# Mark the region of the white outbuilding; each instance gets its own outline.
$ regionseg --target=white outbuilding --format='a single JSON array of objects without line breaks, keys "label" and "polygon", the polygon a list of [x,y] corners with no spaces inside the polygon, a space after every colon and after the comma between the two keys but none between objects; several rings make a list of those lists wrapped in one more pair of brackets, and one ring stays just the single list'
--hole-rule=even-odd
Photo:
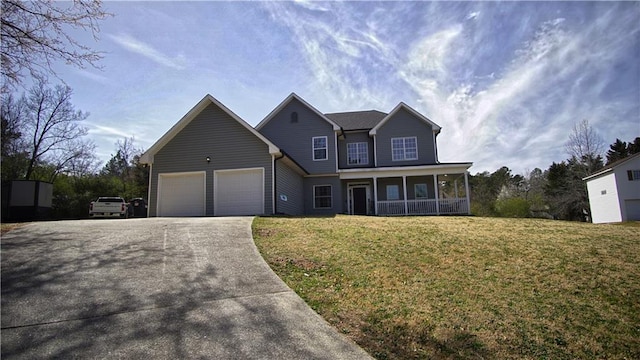
[{"label": "white outbuilding", "polygon": [[640,153],[638,153],[613,163],[599,171],[583,179],[586,181],[592,218],[592,223],[608,223],[628,221],[640,221]]}]

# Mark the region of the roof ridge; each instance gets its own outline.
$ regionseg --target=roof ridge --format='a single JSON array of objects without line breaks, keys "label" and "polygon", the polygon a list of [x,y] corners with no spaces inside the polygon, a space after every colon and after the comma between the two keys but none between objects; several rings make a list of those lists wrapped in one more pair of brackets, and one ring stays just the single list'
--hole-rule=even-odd
[{"label": "roof ridge", "polygon": [[373,109],[369,109],[371,110],[361,110],[347,111],[333,112],[329,113],[325,113],[325,115],[341,114],[354,113],[372,112],[376,112],[384,114],[388,114],[387,113],[379,110]]}]

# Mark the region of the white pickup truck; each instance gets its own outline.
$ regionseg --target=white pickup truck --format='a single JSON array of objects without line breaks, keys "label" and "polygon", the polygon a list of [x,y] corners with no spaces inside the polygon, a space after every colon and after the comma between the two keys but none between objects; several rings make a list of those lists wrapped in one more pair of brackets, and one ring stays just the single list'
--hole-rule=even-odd
[{"label": "white pickup truck", "polygon": [[128,218],[128,204],[123,198],[119,197],[99,197],[97,200],[90,203],[89,214],[90,218],[105,217],[111,217]]}]

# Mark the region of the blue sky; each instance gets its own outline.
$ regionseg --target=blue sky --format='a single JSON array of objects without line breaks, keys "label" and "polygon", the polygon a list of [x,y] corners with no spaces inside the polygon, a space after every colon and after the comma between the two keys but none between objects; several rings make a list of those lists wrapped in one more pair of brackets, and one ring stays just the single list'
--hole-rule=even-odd
[{"label": "blue sky", "polygon": [[116,140],[134,135],[137,145],[147,149],[208,92],[253,126],[257,124],[291,92],[295,92],[324,113],[373,109],[388,112],[402,100],[444,128],[438,138],[440,162],[472,161],[472,174],[507,166],[518,174],[568,158],[563,148],[574,123],[587,118],[608,145],[618,138],[627,141],[640,135],[640,2],[293,2],[105,2],[106,10],[116,15],[102,22],[98,43],[82,31],[73,34],[85,44],[105,52],[101,70],[57,66],[59,76],[74,89],[73,102],[78,109],[91,113],[86,122],[100,158],[105,162],[114,151]]}]

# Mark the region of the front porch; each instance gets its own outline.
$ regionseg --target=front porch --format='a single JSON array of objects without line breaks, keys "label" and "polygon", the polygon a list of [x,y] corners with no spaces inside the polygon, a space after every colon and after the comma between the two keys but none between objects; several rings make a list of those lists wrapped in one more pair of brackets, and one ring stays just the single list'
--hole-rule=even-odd
[{"label": "front porch", "polygon": [[357,215],[399,216],[406,215],[457,215],[470,214],[469,190],[467,164],[437,164],[439,165],[391,169],[385,168],[363,169],[356,171],[355,169],[343,170],[340,175],[343,184],[346,213]]}]

